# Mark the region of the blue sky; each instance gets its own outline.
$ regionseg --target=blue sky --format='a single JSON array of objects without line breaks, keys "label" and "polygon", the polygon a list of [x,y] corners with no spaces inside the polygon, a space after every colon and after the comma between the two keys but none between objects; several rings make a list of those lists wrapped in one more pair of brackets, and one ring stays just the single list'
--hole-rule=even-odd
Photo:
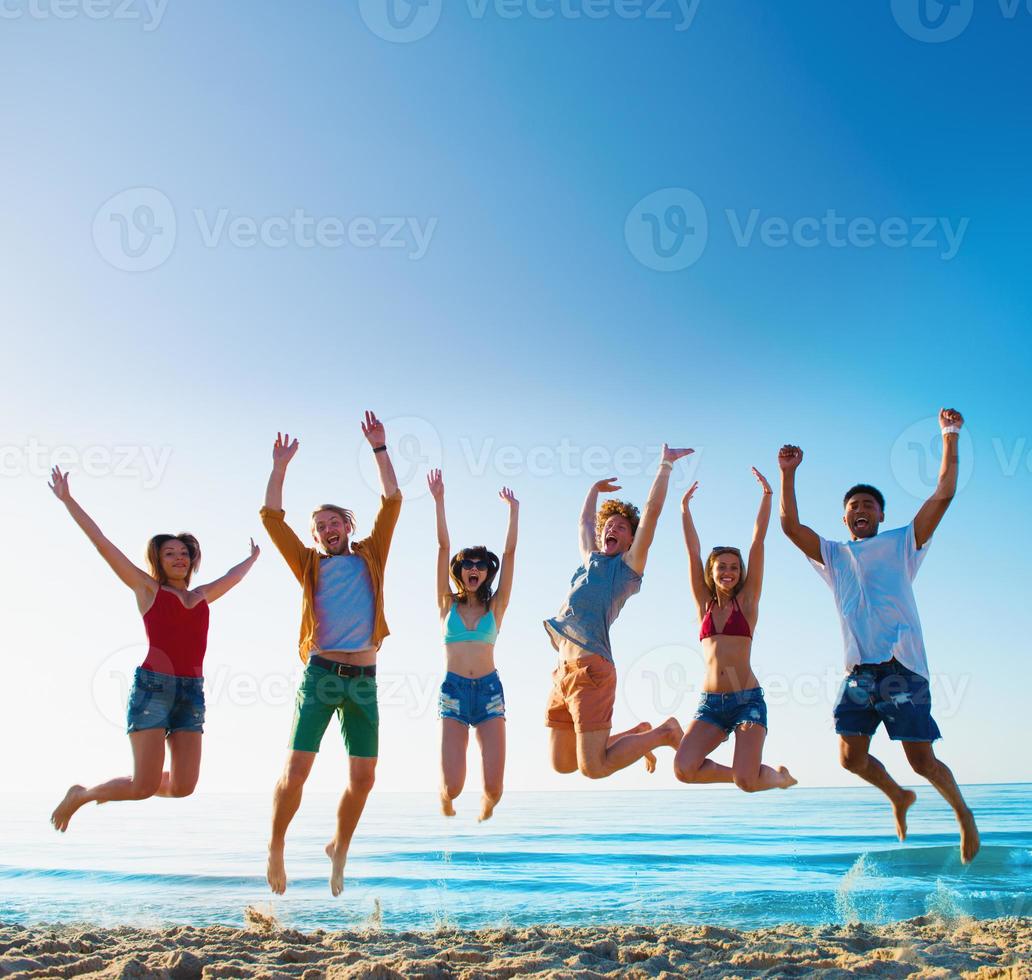
[{"label": "blue sky", "polygon": [[[389,639],[380,662],[398,690],[383,708],[382,788],[433,788],[437,723],[430,700],[444,664],[433,606],[434,529],[421,470],[443,464],[454,543],[501,544],[505,513],[494,492],[508,482],[524,501],[516,590],[497,656],[510,704],[510,788],[571,785],[548,771],[543,709],[553,657],[539,621],[557,609],[576,562],[576,515],[587,484],[619,464],[627,497],[642,502],[662,440],[696,447],[697,515],[704,543],[747,540],[756,504],[751,464],[775,477],[777,446],[792,439],[808,451],[799,488],[802,516],[827,536],[838,530],[842,489],[861,478],[884,487],[890,525],[909,521],[921,500],[936,409],[953,404],[969,418],[971,469],[917,582],[947,759],[962,782],[1030,779],[1028,761],[996,749],[1023,737],[1028,500],[1032,469],[1028,263],[1030,115],[1025,65],[1032,15],[1003,1],[954,12],[971,23],[941,44],[909,36],[919,0],[853,5],[699,2],[691,21],[605,16],[531,16],[553,6],[447,3],[427,37],[397,44],[372,32],[377,3],[225,6],[169,1],[156,21],[141,1],[106,19],[11,0],[0,30],[5,171],[0,266],[10,371],[4,390],[9,679],[2,730],[10,742],[31,732],[33,748],[12,763],[18,785],[43,790],[120,773],[129,758],[111,673],[137,663],[142,630],[132,601],[46,490],[40,462],[70,446],[74,492],[114,540],[135,557],[156,530],[191,529],[205,546],[204,578],[242,558],[253,533],[265,551],[245,585],[215,607],[208,663],[210,719],[203,780],[209,789],[272,786],[289,732],[299,594],[257,521],[275,431],[288,428],[303,440],[285,490],[288,515],[301,530],[312,504],[335,498],[369,522],[375,503],[357,421],[367,406],[384,416],[409,491],[388,572]],[[806,685],[841,671],[841,642],[830,594],[774,527],[754,661],[764,684],[794,691],[772,705],[768,755],[812,785],[852,782],[837,766],[829,694],[806,695]],[[697,628],[690,615],[676,496],[672,492],[641,592],[613,630],[623,687],[616,721],[691,716],[692,694],[652,696],[649,675],[699,683]],[[693,225],[681,248],[669,227],[658,244],[686,266],[662,272],[647,222]],[[344,751],[329,735],[315,786],[337,788]],[[654,778],[629,770],[614,784],[675,786],[667,758]],[[282,676],[285,694],[226,694]],[[902,754],[880,740],[875,746],[899,777]],[[122,247],[121,229],[161,228]],[[246,244],[270,218],[273,239]]]}]

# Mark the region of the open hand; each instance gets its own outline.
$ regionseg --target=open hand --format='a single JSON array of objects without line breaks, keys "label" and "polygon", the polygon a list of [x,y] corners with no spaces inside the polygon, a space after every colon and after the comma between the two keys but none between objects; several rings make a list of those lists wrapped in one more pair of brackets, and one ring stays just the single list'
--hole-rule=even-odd
[{"label": "open hand", "polygon": [[965,422],[962,415],[958,410],[944,408],[940,410],[939,417],[940,428],[945,429],[948,427],[954,427],[961,428]]},{"label": "open hand", "polygon": [[444,487],[442,473],[441,469],[431,469],[427,475],[427,482],[429,491],[432,497],[436,500],[442,499],[444,494]]},{"label": "open hand", "polygon": [[688,489],[683,496],[681,501],[682,511],[686,513],[689,509],[689,505],[699,485],[698,481],[695,481]]},{"label": "open hand", "polygon": [[610,493],[619,491],[622,487],[616,483],[616,478],[607,478],[597,481],[594,485],[594,490],[601,493]]},{"label": "open hand", "polygon": [[250,559],[252,562],[256,560],[260,554],[260,550],[259,546],[255,543],[253,537],[250,540]]},{"label": "open hand", "polygon": [[58,499],[65,502],[71,499],[67,473],[62,473],[59,468],[55,466],[52,470],[51,477],[53,482],[48,482],[48,485]]},{"label": "open hand", "polygon": [[386,444],[386,439],[384,425],[376,416],[374,412],[366,410],[365,414],[365,418],[362,424],[362,430],[364,435],[374,449]]},{"label": "open hand", "polygon": [[765,494],[771,494],[772,490],[768,481],[755,467],[752,467],[752,472],[761,486]]},{"label": "open hand", "polygon": [[273,460],[274,466],[285,468],[293,458],[299,448],[299,444],[296,437],[292,442],[288,433],[278,433],[276,441],[273,448]]},{"label": "open hand", "polygon": [[499,493],[499,497],[508,504],[511,508],[515,509],[519,507],[519,502],[511,489],[507,487],[503,487]]},{"label": "open hand", "polygon": [[694,453],[694,449],[688,448],[670,448],[664,442],[662,454],[662,461],[672,463],[684,457]]},{"label": "open hand", "polygon": [[803,451],[797,445],[786,444],[779,450],[778,459],[778,463],[781,470],[787,472],[794,471],[801,463],[803,459]]}]

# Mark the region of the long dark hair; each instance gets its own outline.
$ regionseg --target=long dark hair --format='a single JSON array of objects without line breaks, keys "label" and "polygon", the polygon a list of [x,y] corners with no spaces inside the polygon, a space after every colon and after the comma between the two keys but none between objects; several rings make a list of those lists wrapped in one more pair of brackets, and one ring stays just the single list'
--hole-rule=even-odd
[{"label": "long dark hair", "polygon": [[174,535],[170,534],[158,534],[151,538],[147,546],[146,556],[151,574],[162,586],[168,584],[168,580],[161,566],[160,557],[160,551],[164,544],[173,540],[179,541],[186,547],[190,559],[190,563],[186,576],[186,583],[188,587],[191,576],[198,570],[201,558],[201,551],[199,543],[195,536],[185,532]]},{"label": "long dark hair", "polygon": [[489,567],[484,579],[476,591],[475,596],[485,607],[489,608],[493,593],[491,587],[500,565],[498,557],[484,546],[477,546],[460,550],[451,560],[450,567],[450,576],[457,588],[456,602],[464,604],[470,601],[471,596],[466,589],[461,576],[461,564],[464,559],[486,561]]}]

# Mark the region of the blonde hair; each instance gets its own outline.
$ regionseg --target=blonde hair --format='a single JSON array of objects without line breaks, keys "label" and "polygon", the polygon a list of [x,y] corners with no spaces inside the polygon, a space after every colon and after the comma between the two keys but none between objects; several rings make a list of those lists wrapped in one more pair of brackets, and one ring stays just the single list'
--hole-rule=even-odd
[{"label": "blonde hair", "polygon": [[705,583],[713,599],[717,600],[717,589],[713,574],[713,567],[716,561],[721,555],[728,554],[734,555],[739,560],[740,568],[740,576],[732,592],[733,597],[738,595],[745,583],[746,577],[746,565],[740,549],[729,546],[722,546],[712,549],[706,561],[704,571],[704,577]]}]

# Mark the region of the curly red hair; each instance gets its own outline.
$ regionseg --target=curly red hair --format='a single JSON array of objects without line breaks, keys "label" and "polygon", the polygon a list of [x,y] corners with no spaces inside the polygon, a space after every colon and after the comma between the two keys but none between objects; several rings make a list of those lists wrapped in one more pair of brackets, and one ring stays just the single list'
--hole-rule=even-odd
[{"label": "curly red hair", "polygon": [[606,521],[613,516],[622,516],[630,522],[632,537],[636,533],[640,520],[640,511],[636,506],[628,502],[613,499],[609,499],[603,503],[596,516],[596,538],[600,537]]}]

